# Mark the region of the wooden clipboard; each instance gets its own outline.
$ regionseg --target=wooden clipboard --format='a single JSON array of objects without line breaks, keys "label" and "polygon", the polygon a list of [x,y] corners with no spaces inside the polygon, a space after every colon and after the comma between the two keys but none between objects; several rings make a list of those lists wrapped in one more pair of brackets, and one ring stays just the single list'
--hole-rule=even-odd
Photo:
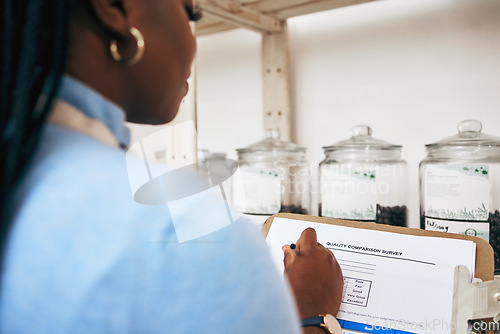
[{"label": "wooden clipboard", "polygon": [[459,239],[473,241],[476,245],[475,277],[487,281],[494,280],[494,253],[490,244],[484,240],[478,237],[425,230],[403,227],[399,227],[367,222],[350,221],[332,218],[311,216],[305,215],[285,213],[278,213],[268,218],[261,229],[266,238],[273,221],[276,217],[306,221],[327,224],[343,226],[355,228],[384,231],[387,232],[420,236]]}]

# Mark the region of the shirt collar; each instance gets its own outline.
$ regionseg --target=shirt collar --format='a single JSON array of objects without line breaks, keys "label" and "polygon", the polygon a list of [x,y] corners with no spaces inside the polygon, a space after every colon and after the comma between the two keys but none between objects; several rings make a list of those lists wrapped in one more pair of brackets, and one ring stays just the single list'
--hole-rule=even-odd
[{"label": "shirt collar", "polygon": [[77,80],[65,74],[62,80],[58,98],[78,109],[88,117],[100,121],[106,125],[116,138],[122,147],[128,147],[130,143],[130,131],[125,125],[125,115],[124,110],[88,86]]}]

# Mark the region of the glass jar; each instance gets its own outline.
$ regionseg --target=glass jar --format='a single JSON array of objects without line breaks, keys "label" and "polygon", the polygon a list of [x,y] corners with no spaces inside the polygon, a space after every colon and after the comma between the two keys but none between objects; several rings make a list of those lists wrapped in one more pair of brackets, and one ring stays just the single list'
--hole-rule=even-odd
[{"label": "glass jar", "polygon": [[397,226],[407,226],[407,163],[401,159],[401,146],[392,144],[372,137],[372,129],[365,125],[358,125],[351,128],[352,137],[330,146],[323,147],[325,154],[325,158],[319,165],[320,190],[319,195],[319,215],[321,216],[353,220],[374,222]]},{"label": "glass jar", "polygon": [[500,270],[500,138],[481,133],[482,125],[478,120],[466,120],[458,123],[458,134],[444,139],[436,143],[426,145],[427,156],[420,164],[420,193],[421,229],[432,230],[471,235],[481,237],[492,245],[495,255],[495,269],[497,274]]},{"label": "glass jar", "polygon": [[[194,173],[199,177],[199,179],[207,184],[211,187],[216,186],[220,186],[225,200],[230,201],[232,197],[232,176],[237,169],[237,164],[234,160],[226,158],[226,153],[216,152],[212,152],[207,149],[200,149],[197,153],[197,163],[178,168],[183,168],[187,171]],[[155,162],[165,165],[176,161],[173,159],[169,162],[167,162],[167,155],[165,150],[161,150],[154,152]]]},{"label": "glass jar", "polygon": [[293,143],[279,140],[279,129],[268,129],[266,133],[266,139],[241,149],[237,149],[239,170],[233,179],[233,204],[235,209],[245,214],[270,215],[280,212],[307,214],[310,208],[309,173],[309,167],[305,155],[306,149]]},{"label": "glass jar", "polygon": [[198,150],[198,173],[201,179],[206,181],[212,186],[219,183],[222,185],[224,192],[225,199],[232,199],[232,179],[231,177],[234,173],[237,167],[236,162],[233,160],[226,158],[226,153],[216,152],[212,152],[206,149]]}]

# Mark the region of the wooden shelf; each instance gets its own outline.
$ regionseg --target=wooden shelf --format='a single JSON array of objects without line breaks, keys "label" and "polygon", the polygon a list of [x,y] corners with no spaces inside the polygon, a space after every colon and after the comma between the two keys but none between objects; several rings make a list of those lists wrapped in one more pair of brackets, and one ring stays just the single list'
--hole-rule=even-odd
[{"label": "wooden shelf", "polygon": [[196,35],[200,36],[242,27],[262,33],[273,33],[280,32],[283,28],[283,22],[288,18],[312,13],[327,10],[350,6],[379,0],[239,0],[197,0],[197,4],[202,8],[204,16],[200,21],[196,23]]}]

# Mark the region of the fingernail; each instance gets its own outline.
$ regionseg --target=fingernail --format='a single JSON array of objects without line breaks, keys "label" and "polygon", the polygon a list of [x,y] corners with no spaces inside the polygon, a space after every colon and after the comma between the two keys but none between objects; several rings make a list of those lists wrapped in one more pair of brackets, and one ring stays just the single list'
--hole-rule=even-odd
[{"label": "fingernail", "polygon": [[286,246],[283,246],[282,249],[284,253],[286,250]]}]

